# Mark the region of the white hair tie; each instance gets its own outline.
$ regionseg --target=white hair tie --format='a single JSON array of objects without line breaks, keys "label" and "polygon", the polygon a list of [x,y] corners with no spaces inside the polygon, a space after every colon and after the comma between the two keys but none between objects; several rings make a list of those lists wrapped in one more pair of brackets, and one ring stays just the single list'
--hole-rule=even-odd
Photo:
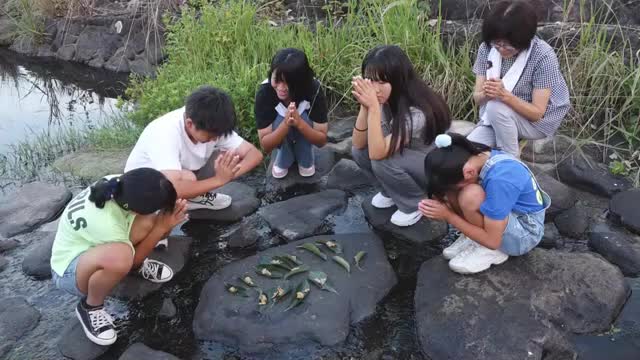
[{"label": "white hair tie", "polygon": [[452,142],[452,139],[450,135],[446,134],[441,134],[436,137],[434,142],[437,148],[445,148],[451,146]]}]

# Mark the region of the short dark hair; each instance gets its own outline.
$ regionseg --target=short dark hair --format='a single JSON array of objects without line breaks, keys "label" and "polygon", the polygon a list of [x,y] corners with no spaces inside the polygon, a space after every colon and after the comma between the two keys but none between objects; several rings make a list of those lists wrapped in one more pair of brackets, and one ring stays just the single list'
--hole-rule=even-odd
[{"label": "short dark hair", "polygon": [[482,26],[482,39],[489,48],[491,41],[502,39],[506,40],[513,46],[519,50],[523,50],[529,48],[530,44],[536,33],[538,20],[535,8],[527,1],[515,0],[513,1],[501,1],[495,5],[489,14],[484,20]]},{"label": "short dark hair", "polygon": [[309,100],[313,98],[313,82],[315,74],[310,65],[306,55],[303,51],[293,48],[285,48],[277,51],[272,59],[270,69],[268,75],[268,81],[271,81],[272,74],[275,72],[276,82],[284,82],[287,84],[290,96],[292,101],[299,103],[304,100]]},{"label": "short dark hair", "polygon": [[480,153],[491,150],[491,148],[483,144],[472,142],[462,135],[455,133],[448,133],[451,137],[451,145],[443,148],[437,148],[428,153],[424,161],[424,168],[427,181],[426,185],[428,198],[435,196],[441,199],[449,191],[454,189],[456,185],[464,179],[463,170],[464,166],[471,156],[480,154]]},{"label": "short dark hair", "polygon": [[192,120],[197,130],[205,131],[218,136],[226,136],[231,134],[236,125],[236,115],[233,103],[231,98],[228,94],[221,90],[210,86],[201,86],[190,94],[187,98],[185,111],[186,117]]}]

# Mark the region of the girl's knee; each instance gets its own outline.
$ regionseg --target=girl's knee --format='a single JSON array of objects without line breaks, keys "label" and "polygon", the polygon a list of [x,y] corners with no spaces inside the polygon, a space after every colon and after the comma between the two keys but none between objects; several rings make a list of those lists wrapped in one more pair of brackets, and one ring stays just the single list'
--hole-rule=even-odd
[{"label": "girl's knee", "polygon": [[110,246],[108,250],[105,248],[105,253],[101,254],[100,261],[101,259],[101,267],[105,270],[116,273],[126,274],[130,271],[133,265],[134,256],[131,247],[128,245],[123,243],[121,244],[109,244],[115,246]]},{"label": "girl's knee", "polygon": [[476,184],[471,184],[466,186],[459,192],[458,197],[458,204],[462,210],[471,211],[475,211],[479,210],[480,206],[484,201],[486,196],[484,190],[480,185]]}]

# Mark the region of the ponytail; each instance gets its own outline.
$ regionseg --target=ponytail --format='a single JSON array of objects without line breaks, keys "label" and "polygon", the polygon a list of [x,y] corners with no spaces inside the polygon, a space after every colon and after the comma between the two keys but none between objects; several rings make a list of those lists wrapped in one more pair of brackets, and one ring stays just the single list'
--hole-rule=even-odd
[{"label": "ponytail", "polygon": [[464,179],[463,168],[469,158],[487,151],[491,151],[491,148],[483,144],[472,142],[462,135],[453,133],[437,135],[434,142],[437,148],[432,151],[425,157],[424,164],[427,182],[426,186],[428,195],[430,198],[434,196],[442,198],[447,192],[454,189],[456,185]]},{"label": "ponytail", "polygon": [[115,198],[118,197],[122,190],[120,179],[120,177],[114,177],[110,179],[102,178],[90,187],[90,193],[89,200],[95,203],[96,207],[101,209],[104,208],[106,202]]}]

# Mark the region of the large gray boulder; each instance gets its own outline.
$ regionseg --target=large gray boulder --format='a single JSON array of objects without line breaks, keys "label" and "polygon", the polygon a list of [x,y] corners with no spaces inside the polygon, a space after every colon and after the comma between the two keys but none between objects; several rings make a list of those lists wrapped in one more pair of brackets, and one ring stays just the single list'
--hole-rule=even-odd
[{"label": "large gray boulder", "polygon": [[325,191],[297,197],[263,207],[259,211],[260,216],[267,222],[272,229],[288,241],[292,241],[321,233],[327,216],[345,208],[347,204],[347,197],[346,193],[340,190],[325,190]]},{"label": "large gray boulder", "polygon": [[180,360],[180,359],[170,354],[160,351],[152,349],[148,347],[142,343],[135,343],[128,348],[120,357],[119,360]]},{"label": "large gray boulder", "polygon": [[84,181],[93,182],[107,175],[123,173],[130,150],[125,148],[124,150],[102,151],[82,151],[70,153],[59,158],[53,163],[52,167],[56,170],[63,173],[67,173],[77,177]]},{"label": "large gray boulder", "polygon": [[625,276],[636,276],[640,275],[640,240],[636,237],[627,234],[623,231],[619,231],[612,228],[595,227],[594,231],[589,232],[589,246],[593,251],[598,253],[614,265],[618,266]]},{"label": "large gray boulder", "polygon": [[353,142],[351,136],[337,143],[326,143],[325,147],[336,154],[338,157],[345,158],[352,158],[352,146]]},{"label": "large gray boulder", "polygon": [[264,237],[270,232],[270,228],[262,218],[257,213],[243,219],[242,221],[227,228],[225,232],[220,235],[218,239],[221,241],[226,242],[229,247],[234,248],[244,248],[256,245],[259,240]]},{"label": "large gray boulder", "polygon": [[106,352],[109,348],[109,346],[102,346],[94,343],[88,339],[83,330],[82,326],[75,315],[67,321],[62,329],[60,338],[57,345],[60,352],[65,358],[75,360],[92,360],[97,358]]},{"label": "large gray boulder", "polygon": [[356,121],[356,116],[349,116],[351,117],[339,118],[334,120],[330,122],[328,127],[327,138],[329,142],[334,143],[338,143],[344,140],[352,135],[354,126]]},{"label": "large gray boulder", "polygon": [[640,189],[632,189],[634,190],[625,191],[617,194],[611,199],[609,207],[612,218],[619,222],[633,232],[640,234]]},{"label": "large gray boulder", "polygon": [[276,196],[293,190],[304,189],[310,192],[323,186],[322,181],[323,176],[327,175],[333,167],[335,163],[335,154],[331,149],[324,147],[319,149],[314,147],[316,172],[314,176],[308,177],[303,177],[299,175],[296,163],[290,168],[287,176],[281,179],[276,179],[272,177],[272,167],[276,157],[277,150],[274,150],[271,155],[271,160],[267,169],[265,189],[266,193],[270,196]]},{"label": "large gray boulder", "polygon": [[25,185],[0,200],[0,236],[9,237],[30,231],[42,224],[50,221],[56,217],[63,209],[66,204],[72,199],[72,193],[63,186],[56,185],[39,182],[34,182]]},{"label": "large gray boulder", "polygon": [[631,185],[629,181],[623,177],[612,175],[604,165],[598,163],[586,154],[578,152],[574,152],[568,156],[558,164],[556,169],[559,179],[564,183],[572,187],[575,187],[594,194],[606,197],[610,197],[619,192],[629,189]]},{"label": "large gray boulder", "polygon": [[371,205],[372,195],[363,200],[362,207],[366,218],[373,228],[384,233],[390,234],[395,238],[412,245],[422,245],[438,243],[447,233],[447,226],[445,222],[431,220],[424,217],[415,224],[408,227],[399,227],[391,223],[390,219],[392,215],[397,209],[395,206],[387,209],[380,209],[376,208]]},{"label": "large gray boulder", "polygon": [[590,218],[585,209],[582,205],[577,205],[565,211],[564,211],[555,217],[554,222],[561,235],[576,239],[581,239],[588,228],[590,223]]},{"label": "large gray boulder", "polygon": [[244,217],[256,211],[260,205],[260,200],[257,198],[255,189],[245,184],[237,182],[231,182],[216,190],[217,192],[231,196],[232,200],[231,206],[225,209],[219,210],[208,210],[202,209],[189,211],[189,217],[192,219],[197,219],[212,220],[225,223],[229,223],[239,221]]},{"label": "large gray boulder", "polygon": [[464,276],[452,272],[443,258],[439,257],[425,262],[419,272],[415,295],[416,325],[421,346],[426,355],[434,359],[490,359],[494,360],[529,359],[560,359],[575,358],[575,352],[567,340],[568,333],[581,334],[608,330],[623,306],[630,292],[629,286],[620,271],[600,257],[589,253],[570,253],[551,250],[535,249],[527,255],[509,259],[506,263],[479,274]]},{"label": "large gray boulder", "polygon": [[332,189],[338,189],[350,192],[366,187],[370,187],[371,183],[369,179],[362,169],[353,160],[345,159],[341,159],[334,167],[328,175],[327,184],[327,188]]},{"label": "large gray boulder", "polygon": [[27,333],[34,329],[40,321],[40,312],[26,302],[25,298],[17,297],[10,298],[0,299],[0,326],[0,357],[4,357],[21,339]]},{"label": "large gray boulder", "polygon": [[[275,351],[282,357],[290,350],[306,346],[334,346],[344,341],[350,333],[350,327],[375,313],[376,304],[384,298],[397,281],[396,276],[388,261],[381,240],[372,234],[342,234],[313,237],[270,249],[256,255],[226,265],[215,273],[204,286],[195,314],[193,328],[197,339],[214,341],[237,348],[244,353]],[[258,309],[258,294],[251,290],[248,298],[231,295],[225,288],[225,282],[241,285],[237,277],[248,272],[258,286],[266,290],[277,286],[282,280],[265,278],[254,273],[254,268],[260,256],[270,257],[282,254],[291,254],[314,270],[324,271],[339,294],[321,290],[311,284],[311,290],[302,304],[288,311],[284,311],[292,299],[288,298],[272,307],[268,305],[262,310]],[[296,246],[318,239],[333,239],[343,246],[343,258],[351,263],[351,273],[347,275],[346,270],[330,259],[326,261]],[[367,251],[367,256],[361,264],[363,271],[355,267],[353,257],[358,251]],[[291,277],[286,283],[297,284],[308,275],[304,274]]]},{"label": "large gray boulder", "polygon": [[55,237],[55,233],[45,233],[43,232],[37,241],[32,244],[22,263],[22,269],[25,274],[38,280],[42,280],[51,278],[51,267],[50,263],[52,252],[52,248]]},{"label": "large gray boulder", "polygon": [[575,141],[567,136],[561,135],[555,135],[557,136],[536,140],[527,140],[527,143],[521,153],[521,157],[523,160],[538,164],[548,164],[546,163],[556,164],[568,156],[575,150]]},{"label": "large gray boulder", "polygon": [[551,197],[551,205],[547,210],[545,214],[545,221],[551,221],[560,213],[573,207],[577,200],[577,196],[576,191],[549,175],[545,173],[539,173],[535,175],[540,187]]},{"label": "large gray boulder", "polygon": [[6,252],[11,250],[19,246],[20,244],[17,240],[13,239],[0,239],[0,253]]},{"label": "large gray boulder", "polygon": [[[171,267],[174,272],[174,279],[184,267],[189,256],[192,239],[185,236],[170,236],[168,240],[168,249],[155,249],[149,256],[149,258],[161,261]],[[120,283],[116,287],[112,292],[112,296],[126,300],[140,300],[161,288],[163,284],[150,282],[135,274],[130,274]]]}]

